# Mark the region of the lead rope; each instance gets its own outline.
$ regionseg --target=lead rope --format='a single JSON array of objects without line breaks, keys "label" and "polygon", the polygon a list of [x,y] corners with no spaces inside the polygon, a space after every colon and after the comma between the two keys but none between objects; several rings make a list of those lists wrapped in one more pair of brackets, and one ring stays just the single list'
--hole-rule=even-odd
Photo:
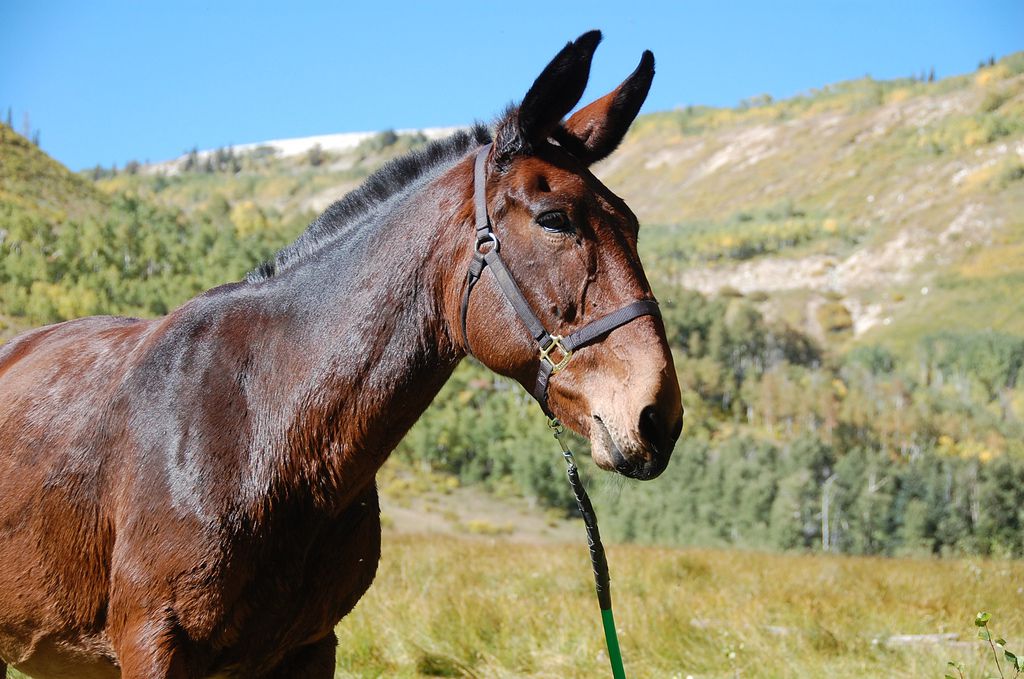
[{"label": "lead rope", "polygon": [[614,679],[626,679],[612,610],[608,564],[598,528],[597,519],[592,503],[580,478],[573,454],[565,440],[565,428],[557,418],[549,418],[548,425],[560,446],[567,465],[567,476],[585,524],[593,570],[607,648]]}]

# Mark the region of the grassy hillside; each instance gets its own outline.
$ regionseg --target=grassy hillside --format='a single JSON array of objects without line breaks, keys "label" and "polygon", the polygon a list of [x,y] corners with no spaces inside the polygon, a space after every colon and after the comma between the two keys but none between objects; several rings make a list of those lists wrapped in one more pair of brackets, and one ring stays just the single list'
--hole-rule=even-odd
[{"label": "grassy hillside", "polygon": [[[712,293],[725,287],[766,296],[762,307],[825,340],[879,341],[905,353],[921,335],[954,325],[1024,333],[1020,293],[1024,280],[1024,54],[1014,55],[976,73],[935,82],[859,80],[840,84],[806,96],[779,102],[758,100],[736,110],[688,109],[643,117],[626,145],[601,168],[601,174],[625,196],[652,229],[660,259],[688,287]],[[823,327],[818,312],[827,303],[843,305],[852,316],[851,333],[835,335]]]},{"label": "grassy hillside", "polygon": [[79,217],[99,214],[109,207],[111,200],[108,194],[99,190],[87,179],[71,173],[62,165],[37,149],[33,144],[4,124],[0,122],[0,205],[2,220],[10,220],[16,209],[54,221],[61,221],[70,217]]},{"label": "grassy hillside", "polygon": [[128,191],[156,204],[192,212],[204,209],[227,209],[233,222],[255,228],[268,222],[278,221],[286,214],[290,220],[302,216],[307,223],[330,204],[357,186],[371,173],[385,162],[427,142],[422,135],[401,135],[385,132],[363,142],[350,151],[335,153],[315,151],[297,156],[279,157],[268,147],[237,155],[230,149],[220,149],[206,156],[194,152],[174,163],[148,168],[143,166],[131,172],[90,171],[84,175],[97,177],[97,187],[114,194]]},{"label": "grassy hillside", "polygon": [[[110,208],[111,199],[108,194],[99,190],[89,181],[71,173],[59,163],[41,152],[26,139],[0,122],[0,247],[25,233],[63,223],[70,218],[84,218],[101,214]],[[28,327],[31,322],[24,315],[0,301],[0,341]]]}]

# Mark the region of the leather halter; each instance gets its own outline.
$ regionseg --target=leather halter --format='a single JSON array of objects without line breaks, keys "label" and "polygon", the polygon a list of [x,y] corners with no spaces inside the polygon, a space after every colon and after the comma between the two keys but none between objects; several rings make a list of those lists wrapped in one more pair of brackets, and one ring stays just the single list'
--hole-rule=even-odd
[{"label": "leather halter", "polygon": [[549,333],[534,312],[500,256],[500,242],[491,225],[486,204],[486,160],[492,144],[487,144],[480,149],[475,157],[474,178],[475,227],[476,235],[474,256],[468,271],[467,284],[461,307],[461,323],[465,347],[471,351],[466,328],[470,294],[482,275],[485,267],[489,267],[500,289],[538,345],[540,362],[536,381],[532,394],[549,417],[553,417],[547,405],[548,384],[551,377],[566,367],[576,350],[598,340],[611,331],[645,315],[660,316],[660,310],[655,300],[639,300],[597,319],[565,337]]}]

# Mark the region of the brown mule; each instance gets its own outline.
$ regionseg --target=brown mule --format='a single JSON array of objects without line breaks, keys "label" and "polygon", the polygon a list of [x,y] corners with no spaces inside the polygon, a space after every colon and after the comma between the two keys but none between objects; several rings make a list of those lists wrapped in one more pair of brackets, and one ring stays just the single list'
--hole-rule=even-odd
[{"label": "brown mule", "polygon": [[[483,145],[494,142],[483,161],[485,206],[510,276],[545,329],[567,336],[621,307],[653,298],[636,252],[637,221],[626,205],[591,174],[587,166],[614,150],[641,106],[654,72],[650,53],[620,87],[561,122],[583,93],[599,34],[593,31],[566,46],[545,69],[521,103],[498,123],[494,138],[480,126],[388,165],[317,219],[297,241],[241,282],[213,288],[161,319],[87,318],[33,330],[0,347],[0,659],[34,677],[332,677],[336,642],[333,628],[371,585],[381,549],[375,473],[469,350],[490,368],[533,389],[541,363],[537,345],[491,274],[483,271],[466,306],[465,335],[461,328],[468,269],[474,260],[474,157]],[[564,370],[550,376],[545,399],[550,410],[575,431],[592,437],[596,464],[645,479],[663,471],[683,423],[678,386],[661,319],[647,312],[579,347]]]}]

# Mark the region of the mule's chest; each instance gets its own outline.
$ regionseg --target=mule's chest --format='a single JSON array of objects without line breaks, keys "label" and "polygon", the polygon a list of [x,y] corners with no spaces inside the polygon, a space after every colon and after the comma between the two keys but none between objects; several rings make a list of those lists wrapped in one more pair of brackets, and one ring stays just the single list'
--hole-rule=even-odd
[{"label": "mule's chest", "polygon": [[329,635],[342,617],[349,613],[374,580],[380,555],[380,518],[376,488],[372,489],[334,521],[317,526],[306,535],[307,527],[295,527],[301,537],[293,540],[284,539],[254,565],[244,590],[225,610],[224,620],[212,644],[219,648],[214,665],[238,676],[249,676],[284,662],[296,651]]}]

